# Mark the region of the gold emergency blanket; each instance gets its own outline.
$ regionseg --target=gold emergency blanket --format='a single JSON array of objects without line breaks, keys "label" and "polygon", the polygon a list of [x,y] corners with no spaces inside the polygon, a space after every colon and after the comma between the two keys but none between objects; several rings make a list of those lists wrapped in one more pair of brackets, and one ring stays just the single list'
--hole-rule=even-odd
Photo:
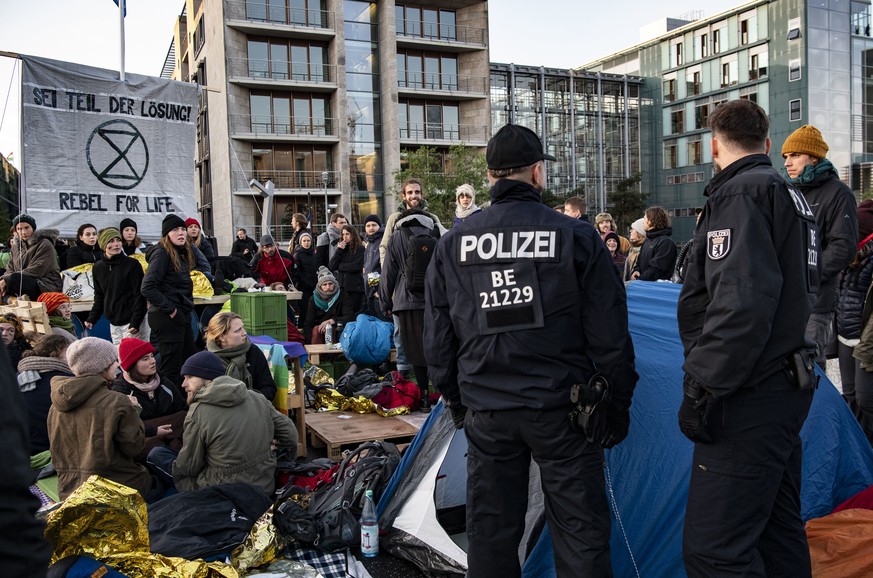
[{"label": "gold emergency blanket", "polygon": [[264,565],[277,558],[283,547],[283,542],[273,523],[273,505],[257,521],[244,542],[232,552],[233,566],[242,574],[246,573],[249,569]]},{"label": "gold emergency blanket", "polygon": [[[202,272],[195,270],[190,273],[193,285],[193,296],[202,298],[214,296],[214,290],[210,282]],[[144,254],[132,254],[131,257],[138,260],[143,269],[144,273],[149,268]]]},{"label": "gold emergency blanket", "polygon": [[137,491],[95,475],[89,478],[55,510],[47,515],[45,536],[54,546],[52,563],[71,555],[87,555],[105,563],[131,578],[239,578],[238,573],[232,566],[216,562],[209,563],[162,556],[150,552],[147,512],[145,502]]},{"label": "gold emergency blanket", "polygon": [[372,413],[376,413],[383,417],[410,414],[408,406],[400,406],[389,409],[383,408],[364,396],[346,397],[336,390],[331,388],[322,388],[315,393],[315,399],[314,406],[319,411],[351,411],[361,414]]}]

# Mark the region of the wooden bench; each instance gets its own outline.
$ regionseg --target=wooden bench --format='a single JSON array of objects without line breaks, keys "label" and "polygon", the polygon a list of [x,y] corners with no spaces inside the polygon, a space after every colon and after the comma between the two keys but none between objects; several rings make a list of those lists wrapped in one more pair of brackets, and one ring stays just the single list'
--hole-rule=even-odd
[{"label": "wooden bench", "polygon": [[315,445],[322,441],[327,448],[327,457],[335,461],[341,461],[341,447],[345,445],[352,445],[356,447],[365,441],[380,440],[387,440],[395,443],[410,441],[417,433],[419,428],[395,417],[383,417],[376,414],[360,414],[352,412],[343,412],[332,411],[309,414],[306,425],[312,436],[311,443]]},{"label": "wooden bench", "polygon": [[[334,345],[317,344],[315,345],[305,345],[305,346],[310,364],[318,366],[321,362],[322,355],[326,358],[344,354],[343,350],[338,344]],[[396,362],[396,349],[391,348],[388,361]]]}]

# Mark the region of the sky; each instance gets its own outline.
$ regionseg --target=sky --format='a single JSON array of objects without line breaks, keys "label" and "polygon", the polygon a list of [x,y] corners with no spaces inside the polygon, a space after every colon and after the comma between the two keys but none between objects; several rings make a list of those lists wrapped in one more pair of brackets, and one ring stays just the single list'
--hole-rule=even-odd
[{"label": "sky", "polygon": [[[640,27],[666,17],[677,17],[700,9],[707,18],[744,2],[740,0],[674,0],[632,0],[602,2],[593,10],[588,2],[568,0],[539,0],[532,9],[530,0],[489,0],[490,60],[494,62],[565,68],[571,68],[638,44]],[[0,13],[3,17],[0,51],[34,55],[116,70],[120,64],[119,21],[118,10],[112,0],[0,0]],[[171,42],[174,23],[184,7],[184,0],[129,0],[125,23],[125,70],[129,72],[159,76]],[[13,164],[20,167],[19,102],[20,63],[15,59],[0,57],[0,154],[14,157]]]}]

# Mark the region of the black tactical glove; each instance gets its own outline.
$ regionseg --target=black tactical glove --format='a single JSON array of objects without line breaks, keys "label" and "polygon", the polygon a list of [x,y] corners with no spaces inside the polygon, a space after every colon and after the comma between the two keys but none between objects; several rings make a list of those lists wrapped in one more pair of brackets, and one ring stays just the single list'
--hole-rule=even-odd
[{"label": "black tactical glove", "polygon": [[609,403],[606,413],[605,425],[604,432],[601,438],[600,444],[602,448],[609,449],[621,443],[627,437],[630,420],[630,414],[628,409],[620,409]]},{"label": "black tactical glove", "polygon": [[465,417],[468,411],[466,407],[459,402],[454,402],[452,403],[447,403],[447,406],[450,411],[454,425],[456,429],[463,429]]},{"label": "black tactical glove", "polygon": [[707,406],[715,400],[706,391],[686,375],[683,384],[684,397],[678,413],[678,421],[681,432],[691,441],[695,443],[711,443],[711,437],[708,430],[707,415]]}]

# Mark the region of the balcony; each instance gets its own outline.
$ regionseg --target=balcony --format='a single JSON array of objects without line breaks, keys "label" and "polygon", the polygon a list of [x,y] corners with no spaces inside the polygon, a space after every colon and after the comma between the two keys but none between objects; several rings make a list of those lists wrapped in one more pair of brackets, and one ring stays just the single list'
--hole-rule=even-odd
[{"label": "balcony", "polygon": [[231,129],[233,138],[248,140],[302,142],[324,142],[333,143],[338,142],[335,119],[327,118],[296,118],[292,119],[286,116],[277,116],[238,114],[231,115]]},{"label": "balcony", "polygon": [[267,34],[274,36],[293,38],[312,38],[329,39],[335,37],[335,13],[330,11],[291,9],[282,1],[278,7],[275,2],[244,0],[225,0],[225,14],[227,26],[251,34]]},{"label": "balcony", "polygon": [[399,73],[398,84],[398,93],[402,96],[429,96],[438,95],[445,98],[461,100],[487,97],[488,79],[483,77],[468,77],[455,74],[429,74],[407,71],[405,75]]},{"label": "balcony", "polygon": [[420,145],[445,146],[460,144],[475,146],[486,146],[490,135],[490,127],[486,126],[439,124],[417,123],[410,123],[400,128],[400,139],[401,145],[414,144]]},{"label": "balcony", "polygon": [[463,52],[475,50],[484,50],[486,46],[486,29],[442,24],[422,23],[416,20],[397,20],[397,47],[416,48],[427,46],[437,48],[443,52]]},{"label": "balcony", "polygon": [[[325,184],[322,178],[322,171],[295,171],[273,170],[256,170],[251,172],[237,171],[232,172],[233,179],[232,184],[234,191],[250,193],[249,180],[254,179],[264,183],[269,180],[273,182],[277,191],[303,191],[307,193],[314,192],[324,193]],[[329,194],[336,194],[339,190],[339,180],[340,175],[338,171],[326,171],[328,176],[327,189]]]},{"label": "balcony", "polygon": [[316,92],[331,92],[336,90],[336,66],[332,65],[301,62],[282,62],[228,57],[228,78],[230,82],[240,85],[255,88],[297,87]]}]

